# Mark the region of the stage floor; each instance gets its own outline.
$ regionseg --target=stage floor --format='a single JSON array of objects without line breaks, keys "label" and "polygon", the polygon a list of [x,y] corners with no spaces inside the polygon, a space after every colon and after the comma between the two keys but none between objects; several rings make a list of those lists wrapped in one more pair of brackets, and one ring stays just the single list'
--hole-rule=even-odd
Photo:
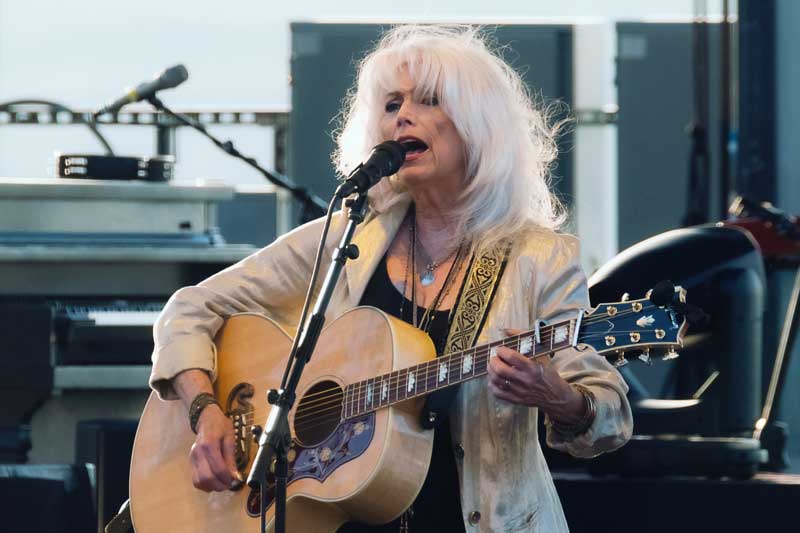
[{"label": "stage floor", "polygon": [[773,531],[800,531],[800,475],[783,473],[760,473],[748,480],[675,477],[633,478],[612,476],[596,477],[574,471],[554,471],[553,476],[572,533],[597,533],[602,532],[625,533],[697,533]]}]

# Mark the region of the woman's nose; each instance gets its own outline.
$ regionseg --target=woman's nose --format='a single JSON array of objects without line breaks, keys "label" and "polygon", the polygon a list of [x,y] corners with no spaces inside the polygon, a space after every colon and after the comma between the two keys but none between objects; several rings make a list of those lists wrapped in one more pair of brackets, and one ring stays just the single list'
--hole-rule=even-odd
[{"label": "woman's nose", "polygon": [[413,125],[414,121],[413,108],[413,104],[409,100],[405,100],[401,105],[398,111],[397,116],[397,122],[398,126],[403,125]]}]

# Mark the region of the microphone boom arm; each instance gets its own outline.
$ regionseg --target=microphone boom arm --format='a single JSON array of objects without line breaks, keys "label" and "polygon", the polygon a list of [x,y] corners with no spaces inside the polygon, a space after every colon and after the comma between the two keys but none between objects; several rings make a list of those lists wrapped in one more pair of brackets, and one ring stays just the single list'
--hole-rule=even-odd
[{"label": "microphone boom arm", "polygon": [[294,184],[290,178],[269,171],[264,168],[253,158],[240,153],[230,140],[222,141],[208,132],[204,125],[190,118],[174,112],[166,107],[157,97],[153,96],[146,100],[158,110],[173,118],[182,124],[190,127],[198,131],[208,138],[218,147],[228,154],[243,161],[263,175],[270,183],[290,192],[296,200],[302,204],[303,208],[301,215],[301,221],[306,222],[323,216],[327,209],[327,204],[320,198],[305,188]]}]

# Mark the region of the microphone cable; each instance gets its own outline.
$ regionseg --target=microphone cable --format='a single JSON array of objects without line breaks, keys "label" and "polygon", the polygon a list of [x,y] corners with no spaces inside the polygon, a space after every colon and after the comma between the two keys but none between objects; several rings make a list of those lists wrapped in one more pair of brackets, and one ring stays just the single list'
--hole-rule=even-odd
[{"label": "microphone cable", "polygon": [[115,155],[114,152],[106,138],[98,130],[94,119],[88,121],[84,114],[78,113],[65,105],[60,103],[41,99],[21,99],[4,102],[0,102],[0,112],[12,112],[13,107],[28,105],[33,105],[44,106],[55,111],[55,113],[62,112],[66,112],[70,113],[72,117],[80,123],[86,125],[103,146],[107,155],[111,156]]}]

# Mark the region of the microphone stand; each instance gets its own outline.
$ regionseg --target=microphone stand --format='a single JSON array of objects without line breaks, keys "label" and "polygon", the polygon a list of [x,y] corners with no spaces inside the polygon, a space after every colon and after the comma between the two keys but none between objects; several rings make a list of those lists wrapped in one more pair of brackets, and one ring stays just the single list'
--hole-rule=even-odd
[{"label": "microphone stand", "polygon": [[252,489],[260,485],[262,533],[265,529],[267,479],[266,475],[270,465],[275,461],[275,533],[285,533],[286,491],[288,464],[287,456],[291,443],[291,435],[287,417],[295,401],[296,389],[305,365],[310,360],[325,321],[325,315],[335,286],[347,259],[356,259],[359,254],[358,248],[351,242],[356,226],[363,221],[366,210],[367,191],[362,191],[353,199],[345,202],[349,210],[348,217],[349,221],[338,247],[333,254],[333,258],[307,325],[298,331],[299,341],[289,358],[285,375],[289,374],[288,380],[283,384],[281,389],[268,391],[268,401],[272,406],[264,429],[259,440],[259,447],[246,482]]},{"label": "microphone stand", "polygon": [[240,153],[229,139],[223,142],[208,132],[204,125],[174,112],[167,107],[155,96],[151,96],[146,100],[155,108],[173,118],[179,122],[198,131],[208,138],[218,147],[228,154],[245,162],[259,172],[271,183],[283,189],[288,190],[303,207],[301,214],[301,222],[307,222],[325,215],[328,205],[318,197],[303,187],[296,185],[287,177],[272,173],[261,167],[255,159]]}]

